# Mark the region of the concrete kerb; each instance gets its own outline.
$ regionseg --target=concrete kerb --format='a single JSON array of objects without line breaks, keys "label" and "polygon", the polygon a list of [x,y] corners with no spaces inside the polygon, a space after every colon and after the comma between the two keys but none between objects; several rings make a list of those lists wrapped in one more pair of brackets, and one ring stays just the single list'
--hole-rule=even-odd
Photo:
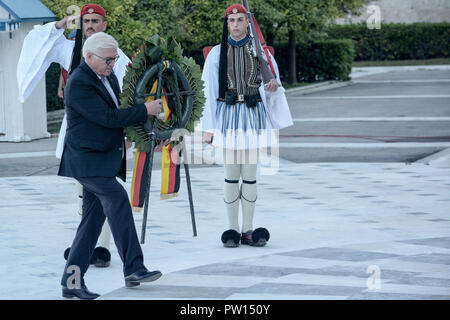
[{"label": "concrete kerb", "polygon": [[[319,83],[304,86],[295,88],[286,89],[286,95],[295,94],[306,94],[328,90],[342,87],[351,85],[355,82],[351,81],[353,80],[343,81],[332,80]],[[351,79],[359,78],[359,77],[371,75],[381,73],[392,71],[392,67],[362,67],[360,68],[352,68],[352,72],[350,75]]]},{"label": "concrete kerb", "polygon": [[353,67],[350,76],[353,79],[365,76],[388,72],[397,71],[421,71],[446,70],[450,70],[450,65],[416,65],[414,66],[383,66],[361,67]]},{"label": "concrete kerb", "polygon": [[289,95],[290,94],[306,94],[338,88],[351,85],[354,82],[350,81],[329,81],[325,82],[309,85],[304,86],[296,88],[287,89],[285,92]]},{"label": "concrete kerb", "polygon": [[424,158],[418,160],[413,163],[416,163],[428,165],[446,165],[450,166],[450,148],[446,148],[446,149],[440,151]]}]

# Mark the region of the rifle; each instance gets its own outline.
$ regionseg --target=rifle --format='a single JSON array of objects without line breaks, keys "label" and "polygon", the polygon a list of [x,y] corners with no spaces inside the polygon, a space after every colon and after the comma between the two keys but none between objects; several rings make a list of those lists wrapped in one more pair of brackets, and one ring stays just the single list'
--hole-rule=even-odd
[{"label": "rifle", "polygon": [[[242,0],[243,6],[247,9],[250,22],[250,26],[253,37],[253,43],[255,47],[257,57],[260,63],[261,73],[264,84],[267,84],[270,80],[275,79],[274,73],[272,73],[271,69],[267,60],[264,59],[262,51],[262,45],[260,40],[259,35],[255,26],[254,16],[251,12],[247,0]],[[268,60],[269,58],[268,54],[267,56]]]}]

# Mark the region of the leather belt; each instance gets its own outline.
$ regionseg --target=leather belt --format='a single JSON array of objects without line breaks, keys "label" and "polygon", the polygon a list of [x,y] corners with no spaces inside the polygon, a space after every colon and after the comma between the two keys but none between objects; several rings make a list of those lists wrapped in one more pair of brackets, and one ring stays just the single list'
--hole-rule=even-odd
[{"label": "leather belt", "polygon": [[220,99],[219,97],[218,101],[223,101],[228,105],[233,105],[237,103],[246,103],[250,108],[256,107],[256,106],[258,102],[262,102],[262,100],[259,94],[249,95],[242,94],[238,94],[234,91],[229,90],[231,91],[226,91],[225,95],[225,99]]}]

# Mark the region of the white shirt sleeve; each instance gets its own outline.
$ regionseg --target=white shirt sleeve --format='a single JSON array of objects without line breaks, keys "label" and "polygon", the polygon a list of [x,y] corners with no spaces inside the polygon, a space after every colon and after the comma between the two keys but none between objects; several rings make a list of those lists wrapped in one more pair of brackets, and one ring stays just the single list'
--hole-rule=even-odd
[{"label": "white shirt sleeve", "polygon": [[36,25],[27,35],[24,40],[22,49],[17,66],[17,78],[19,90],[19,99],[22,104],[27,99],[44,76],[51,63],[56,62],[63,66],[66,70],[69,69],[73,49],[75,42],[65,38],[64,33],[64,29],[56,29],[55,22],[42,25]]},{"label": "white shirt sleeve", "polygon": [[202,117],[200,121],[201,130],[207,132],[214,132],[216,125],[216,121],[215,116],[217,105],[217,100],[219,93],[219,74],[218,76],[220,53],[220,45],[216,45],[209,53],[205,62],[202,75],[202,79],[205,83],[204,92],[206,100]]}]

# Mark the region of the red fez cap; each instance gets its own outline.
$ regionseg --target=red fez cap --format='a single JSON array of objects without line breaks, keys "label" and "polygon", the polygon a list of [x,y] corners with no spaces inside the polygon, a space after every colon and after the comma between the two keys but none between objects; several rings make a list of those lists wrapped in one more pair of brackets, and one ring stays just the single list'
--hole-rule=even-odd
[{"label": "red fez cap", "polygon": [[95,4],[87,4],[83,6],[81,10],[81,17],[85,15],[86,14],[98,14],[103,16],[106,17],[106,12],[104,8],[99,5]]},{"label": "red fez cap", "polygon": [[227,17],[231,14],[241,13],[248,14],[248,12],[245,7],[240,4],[233,4],[227,8],[225,17]]}]

